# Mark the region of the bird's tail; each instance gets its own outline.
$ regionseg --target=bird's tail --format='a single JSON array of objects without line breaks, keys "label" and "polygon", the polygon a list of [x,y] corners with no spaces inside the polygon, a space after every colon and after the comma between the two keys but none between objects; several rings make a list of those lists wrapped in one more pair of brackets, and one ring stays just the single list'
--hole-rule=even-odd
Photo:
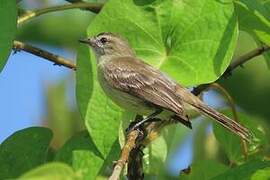
[{"label": "bird's tail", "polygon": [[200,100],[199,98],[195,97],[194,96],[194,95],[189,92],[186,92],[191,94],[189,94],[185,96],[181,96],[184,102],[194,107],[195,109],[196,110],[205,115],[212,118],[212,119],[216,121],[224,127],[236,134],[242,138],[248,141],[250,141],[252,136],[251,132],[246,128],[237,122],[233,120],[221,113],[211,108]]}]

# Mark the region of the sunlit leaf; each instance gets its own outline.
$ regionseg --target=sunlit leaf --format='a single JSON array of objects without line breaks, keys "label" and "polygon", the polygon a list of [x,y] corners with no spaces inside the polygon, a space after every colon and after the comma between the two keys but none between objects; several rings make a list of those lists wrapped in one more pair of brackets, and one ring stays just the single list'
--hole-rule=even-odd
[{"label": "sunlit leaf", "polygon": [[88,132],[84,131],[74,136],[66,142],[64,146],[58,151],[55,157],[55,160],[58,161],[64,162],[68,164],[73,167],[76,171],[77,172],[86,179],[95,179],[101,169],[104,162],[104,160],[100,157],[102,156],[89,136]]},{"label": "sunlit leaf", "polygon": [[90,53],[88,47],[80,47],[78,54],[78,59],[77,82],[76,86],[77,92],[77,99],[79,106],[80,111],[85,122],[87,128],[94,142],[103,156],[106,157],[110,151],[112,146],[118,135],[118,131],[121,114],[120,108],[115,105],[105,96],[98,83],[96,79],[96,68],[94,60],[90,61]]},{"label": "sunlit leaf", "polygon": [[104,160],[97,156],[97,155],[90,151],[84,150],[77,150],[73,151],[73,167],[76,171],[79,174],[86,180],[95,180],[98,173],[103,164]]}]

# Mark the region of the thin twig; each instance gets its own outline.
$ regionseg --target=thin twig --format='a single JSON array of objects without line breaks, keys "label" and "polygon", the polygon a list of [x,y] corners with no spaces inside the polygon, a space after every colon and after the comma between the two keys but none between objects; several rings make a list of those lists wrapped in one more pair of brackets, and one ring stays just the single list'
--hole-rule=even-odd
[{"label": "thin twig", "polygon": [[55,65],[64,66],[71,69],[76,70],[76,65],[71,62],[71,61],[66,59],[62,57],[49,52],[33,46],[31,45],[29,45],[19,41],[14,41],[13,45],[13,49],[16,51],[14,52],[22,50],[40,57],[42,57],[49,61],[53,62]]},{"label": "thin twig", "polygon": [[232,71],[233,70],[237,67],[242,65],[246,62],[257,56],[261,55],[262,54],[266,51],[270,50],[270,47],[266,45],[262,45],[262,46],[255,49],[241,56],[239,56],[236,60],[232,61],[232,62],[228,68],[226,70],[222,76],[225,77],[228,75],[230,75]]},{"label": "thin twig", "polygon": [[[235,103],[233,99],[224,87],[223,88],[220,84],[216,83],[212,83],[206,90],[209,88],[214,88],[220,91],[228,101],[230,107],[231,107],[234,119],[233,117],[233,119],[234,121],[239,122],[239,118],[238,117]],[[240,138],[241,143],[242,147],[242,151],[245,159],[246,161],[248,157],[248,149],[246,141],[242,138]]]},{"label": "thin twig", "polygon": [[79,3],[66,4],[57,6],[56,6],[30,11],[19,17],[17,23],[19,25],[24,22],[31,19],[32,18],[51,12],[60,11],[71,9],[75,9],[78,8],[91,11],[95,13],[98,13],[101,9],[103,6],[103,4],[97,3],[77,2]]},{"label": "thin twig", "polygon": [[122,150],[120,159],[117,162],[113,170],[113,172],[109,179],[110,180],[119,180],[120,178],[121,173],[123,168],[127,162],[128,161],[131,150],[135,148],[136,144],[136,140],[138,137],[140,132],[138,131],[140,130],[132,130],[128,135],[127,141]]},{"label": "thin twig", "polygon": [[[215,82],[219,80],[220,78],[229,76],[233,70],[242,65],[253,58],[258,56],[264,53],[265,52],[270,50],[270,47],[266,45],[263,45],[259,47],[239,57],[232,61],[232,63],[230,65],[223,74],[223,75],[219,77],[219,79],[215,81]],[[211,83],[209,84],[203,84],[198,86],[193,89],[192,93],[196,95],[198,95],[208,87]]]}]

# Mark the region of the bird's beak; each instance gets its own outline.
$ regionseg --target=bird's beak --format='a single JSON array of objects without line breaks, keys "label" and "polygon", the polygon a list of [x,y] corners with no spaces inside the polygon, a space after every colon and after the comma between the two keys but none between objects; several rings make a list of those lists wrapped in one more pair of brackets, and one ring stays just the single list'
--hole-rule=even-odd
[{"label": "bird's beak", "polygon": [[79,39],[79,42],[82,43],[87,44],[93,47],[95,46],[96,42],[95,38],[88,38],[86,39]]}]

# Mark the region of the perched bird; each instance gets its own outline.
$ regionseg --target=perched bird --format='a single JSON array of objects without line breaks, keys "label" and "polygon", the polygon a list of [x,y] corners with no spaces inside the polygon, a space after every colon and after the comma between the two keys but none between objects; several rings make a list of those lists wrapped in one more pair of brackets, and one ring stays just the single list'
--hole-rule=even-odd
[{"label": "perched bird", "polygon": [[232,132],[247,140],[249,139],[250,134],[249,130],[226,116],[211,108],[201,101],[198,97],[194,95],[185,88],[163,73],[159,70],[155,68],[136,57],[135,53],[132,49],[127,41],[118,35],[110,32],[103,32],[94,37],[92,37],[79,41],[87,44],[92,48],[96,56],[97,64],[97,71],[99,83],[106,94],[109,97],[118,105],[123,108],[134,112],[140,115],[144,115],[147,117],[134,126],[138,126],[145,122],[157,117],[161,119],[172,120],[176,120],[191,128],[191,123],[185,113],[185,109],[189,106],[193,107],[198,112],[210,117]]}]

